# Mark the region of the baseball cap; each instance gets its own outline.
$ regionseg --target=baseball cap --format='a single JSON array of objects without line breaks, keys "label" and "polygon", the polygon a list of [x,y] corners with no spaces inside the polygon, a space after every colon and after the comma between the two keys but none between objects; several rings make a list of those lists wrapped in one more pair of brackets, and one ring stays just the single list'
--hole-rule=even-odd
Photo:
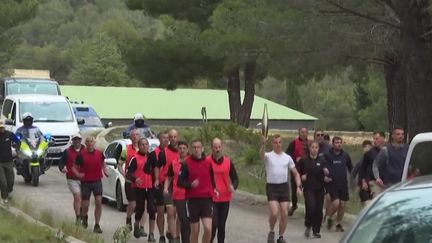
[{"label": "baseball cap", "polygon": [[72,139],[77,138],[83,139],[82,138],[82,137],[80,133],[77,133],[73,135],[72,138]]},{"label": "baseball cap", "polygon": [[139,113],[136,113],[134,116],[134,121],[139,120],[144,120],[144,118],[143,114]]},{"label": "baseball cap", "polygon": [[24,119],[33,118],[32,114],[29,112],[27,112],[22,115],[22,119]]},{"label": "baseball cap", "polygon": [[2,120],[0,120],[0,128],[5,128],[5,122]]}]

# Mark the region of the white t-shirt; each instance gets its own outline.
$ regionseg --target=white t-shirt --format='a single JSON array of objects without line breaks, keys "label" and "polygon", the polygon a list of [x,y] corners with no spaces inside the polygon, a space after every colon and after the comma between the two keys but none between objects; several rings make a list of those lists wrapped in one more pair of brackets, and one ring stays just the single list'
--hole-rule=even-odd
[{"label": "white t-shirt", "polygon": [[267,183],[278,184],[284,183],[288,182],[289,169],[295,168],[294,162],[290,156],[284,152],[278,154],[273,151],[270,152],[266,152],[264,156],[266,170],[266,174],[267,178],[266,179]]}]

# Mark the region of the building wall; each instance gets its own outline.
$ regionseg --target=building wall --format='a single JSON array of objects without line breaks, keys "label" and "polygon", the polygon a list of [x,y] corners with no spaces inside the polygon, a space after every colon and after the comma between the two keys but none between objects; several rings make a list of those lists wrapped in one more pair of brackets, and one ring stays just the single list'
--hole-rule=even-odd
[{"label": "building wall", "polygon": [[[313,130],[315,127],[315,121],[311,120],[269,120],[269,129],[292,130],[296,130],[301,127],[306,127],[310,130]],[[185,127],[195,127],[203,125],[203,120],[157,120],[153,119],[147,121],[147,124],[152,125],[170,126],[174,127],[178,126]],[[129,125],[134,121],[131,119],[102,119],[103,123],[112,122],[114,126],[123,125]],[[260,120],[250,120],[250,128],[259,128],[261,127],[256,125],[262,121]],[[211,120],[210,122],[230,122],[227,120]]]}]

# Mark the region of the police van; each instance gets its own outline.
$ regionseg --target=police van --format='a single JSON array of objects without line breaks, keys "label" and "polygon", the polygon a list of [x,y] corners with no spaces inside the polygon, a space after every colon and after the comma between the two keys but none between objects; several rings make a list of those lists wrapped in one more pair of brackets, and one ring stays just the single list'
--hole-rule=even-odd
[{"label": "police van", "polygon": [[22,94],[21,94],[19,95],[10,95],[5,98],[2,106],[1,119],[5,121],[6,129],[14,133],[15,133],[17,129],[23,125],[22,115],[27,112],[31,113],[34,120],[33,125],[38,127],[44,135],[46,134],[50,134],[52,139],[52,143],[48,149],[46,159],[53,160],[59,160],[64,149],[66,149],[71,143],[71,136],[79,132],[78,122],[75,116],[71,106],[67,98],[57,95]]}]

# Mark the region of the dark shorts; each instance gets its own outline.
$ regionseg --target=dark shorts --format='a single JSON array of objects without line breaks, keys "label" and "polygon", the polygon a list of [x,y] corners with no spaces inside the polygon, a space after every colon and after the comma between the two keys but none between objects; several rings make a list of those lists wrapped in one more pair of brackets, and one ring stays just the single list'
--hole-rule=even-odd
[{"label": "dark shorts", "polygon": [[147,208],[147,211],[149,215],[154,214],[156,211],[154,203],[154,190],[150,189],[132,188],[133,193],[134,192],[136,199],[137,203],[141,203],[143,206],[146,201]]},{"label": "dark shorts", "polygon": [[155,204],[157,207],[164,206],[164,202],[163,187],[162,185],[158,185],[160,186],[156,188],[154,188],[154,196]]},{"label": "dark shorts", "polygon": [[170,190],[168,195],[165,194],[163,195],[164,199],[164,204],[167,205],[172,205],[173,207],[174,203],[172,197],[172,190],[171,192]]},{"label": "dark shorts", "polygon": [[372,193],[369,189],[367,190],[360,189],[359,193],[359,197],[362,203],[363,202],[368,201],[368,200],[372,200],[373,196],[372,198]]},{"label": "dark shorts", "polygon": [[348,187],[347,185],[329,184],[326,188],[326,189],[330,196],[332,202],[333,201],[339,199],[339,200],[344,201],[349,201],[349,196]]},{"label": "dark shorts", "polygon": [[267,182],[266,187],[267,200],[270,201],[287,202],[290,201],[290,191],[289,184],[287,183],[277,184],[268,183]]},{"label": "dark shorts", "polygon": [[129,182],[125,182],[125,190],[126,198],[129,202],[134,201],[136,201],[136,196],[135,196],[136,194],[134,190],[135,189],[131,187],[132,185],[133,184]]},{"label": "dark shorts", "polygon": [[89,200],[92,193],[93,193],[93,196],[102,196],[103,190],[102,183],[101,181],[98,181],[94,182],[81,182],[81,194],[82,200]]},{"label": "dark shorts", "polygon": [[187,207],[189,218],[191,223],[197,223],[202,218],[212,218],[213,216],[213,202],[212,198],[196,198],[192,199],[187,200]]}]

